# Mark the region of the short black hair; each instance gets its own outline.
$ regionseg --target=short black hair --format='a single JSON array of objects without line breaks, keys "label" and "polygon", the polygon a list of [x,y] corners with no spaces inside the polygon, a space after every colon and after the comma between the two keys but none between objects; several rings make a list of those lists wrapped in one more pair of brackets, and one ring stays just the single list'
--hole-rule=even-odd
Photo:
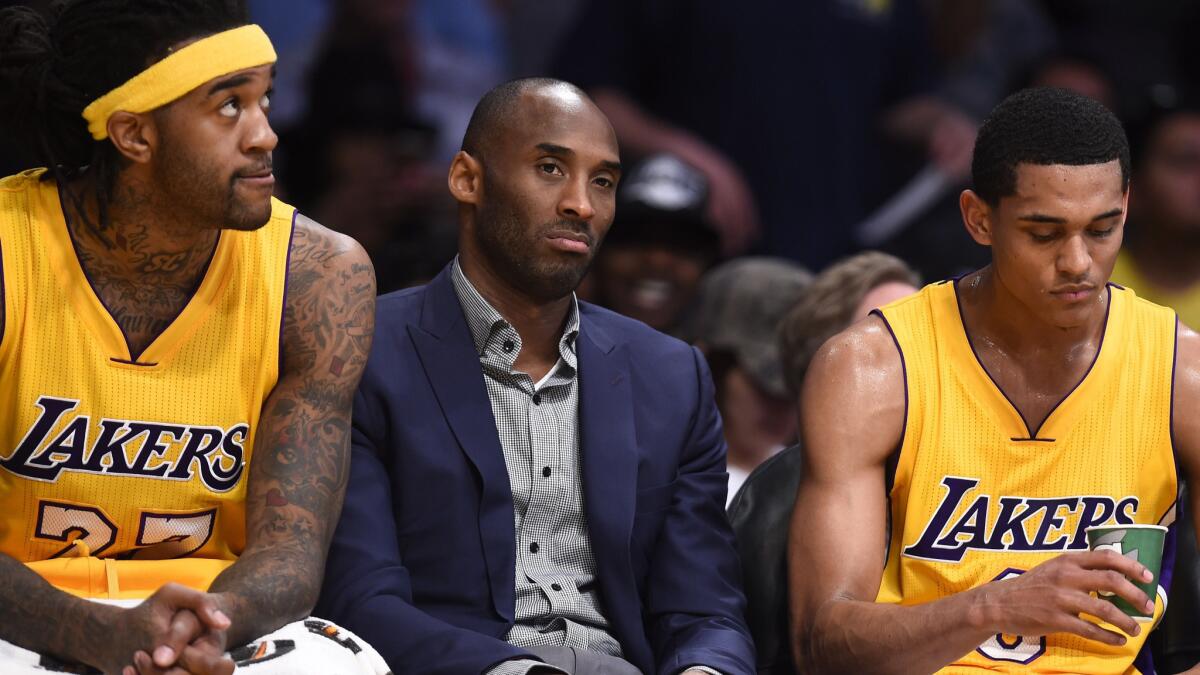
[{"label": "short black hair", "polygon": [[12,139],[26,145],[27,154],[49,169],[44,176],[62,182],[86,170],[94,172],[100,211],[100,228],[106,225],[106,208],[121,160],[110,140],[94,140],[81,113],[88,104],[124,83],[167,54],[171,46],[189,39],[200,38],[248,23],[242,0],[59,0],[46,15],[24,5],[0,9],[0,126]]},{"label": "short black hair", "polygon": [[515,102],[526,90],[565,86],[586,100],[591,100],[584,91],[575,85],[558,79],[539,77],[531,77],[511,80],[496,86],[485,94],[476,105],[465,132],[461,149],[478,158],[482,155],[484,146],[501,129],[502,125],[510,120],[515,108]]},{"label": "short black hair", "polygon": [[987,203],[994,205],[1002,198],[1014,194],[1016,186],[1016,169],[1019,164],[1080,166],[1119,161],[1123,188],[1127,190],[1130,179],[1130,151],[1125,132],[1116,116],[1097,101],[1065,89],[1040,87],[1018,91],[1007,98],[996,107],[980,128],[975,144],[972,165],[973,189]]}]

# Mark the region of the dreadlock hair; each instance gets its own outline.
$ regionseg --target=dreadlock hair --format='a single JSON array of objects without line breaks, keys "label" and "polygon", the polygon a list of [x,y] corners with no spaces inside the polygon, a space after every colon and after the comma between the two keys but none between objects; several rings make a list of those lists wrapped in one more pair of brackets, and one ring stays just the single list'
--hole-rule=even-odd
[{"label": "dreadlock hair", "polygon": [[[86,171],[92,176],[100,223],[86,223],[99,233],[108,227],[107,209],[123,159],[109,139],[94,140],[81,113],[91,102],[119,86],[168,54],[170,47],[186,40],[203,37],[248,23],[242,0],[57,0],[46,15],[22,6],[0,9],[0,129],[25,147],[26,153],[48,169],[42,179],[54,179],[60,186]],[[71,195],[82,215],[83,195]]]},{"label": "dreadlock hair", "polygon": [[1022,90],[1008,97],[996,107],[980,128],[974,148],[972,171],[974,191],[987,203],[997,205],[1000,199],[1015,194],[1017,164],[1082,166],[1119,160],[1123,188],[1128,188],[1131,173],[1129,145],[1121,123],[1112,112],[1096,101],[1065,89],[1039,87]]}]

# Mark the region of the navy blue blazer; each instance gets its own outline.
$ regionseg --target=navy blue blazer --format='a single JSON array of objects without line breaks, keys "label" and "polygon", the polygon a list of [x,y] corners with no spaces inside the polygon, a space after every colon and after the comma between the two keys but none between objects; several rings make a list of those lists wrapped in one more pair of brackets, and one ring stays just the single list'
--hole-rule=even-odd
[{"label": "navy blue blazer", "polygon": [[[342,624],[376,647],[396,673],[479,674],[501,661],[528,653],[503,641],[515,618],[515,544],[513,504],[503,455],[477,353],[447,268],[428,285],[379,297],[374,344],[354,406],[350,476],[341,519],[333,539],[317,614]],[[688,665],[703,664],[730,675],[753,674],[753,645],[743,618],[744,600],[731,531],[725,518],[726,450],[708,368],[697,350],[618,314],[581,302],[577,342],[582,486],[603,609],[627,659],[646,674],[674,675]]]}]

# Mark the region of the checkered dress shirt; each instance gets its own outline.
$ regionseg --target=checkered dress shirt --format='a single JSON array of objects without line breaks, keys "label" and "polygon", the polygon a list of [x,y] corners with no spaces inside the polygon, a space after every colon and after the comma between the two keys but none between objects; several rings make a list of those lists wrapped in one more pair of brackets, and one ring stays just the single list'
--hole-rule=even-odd
[{"label": "checkered dress shirt", "polygon": [[478,353],[507,468],[513,501],[516,548],[516,594],[515,623],[506,640],[517,646],[562,645],[621,657],[621,646],[609,631],[609,623],[602,613],[593,555],[582,500],[578,430],[578,385],[575,340],[579,331],[578,305],[574,298],[559,346],[559,360],[546,377],[536,384],[529,375],[512,369],[522,346],[521,336],[471,285],[455,260],[452,279]]},{"label": "checkered dress shirt", "polygon": [[[508,643],[521,647],[557,645],[622,657],[622,647],[609,630],[609,622],[602,613],[594,559],[583,506],[578,430],[578,367],[574,344],[579,332],[578,302],[574,297],[559,345],[559,361],[541,381],[535,383],[529,375],[512,369],[523,344],[517,331],[482,297],[465,276],[456,257],[451,278],[479,357],[504,456],[514,505],[516,606],[514,625],[507,636]],[[539,662],[523,659],[502,662],[488,671],[486,675],[523,675],[536,667],[542,672],[562,672]],[[714,675],[718,672],[697,664],[697,668]]]}]

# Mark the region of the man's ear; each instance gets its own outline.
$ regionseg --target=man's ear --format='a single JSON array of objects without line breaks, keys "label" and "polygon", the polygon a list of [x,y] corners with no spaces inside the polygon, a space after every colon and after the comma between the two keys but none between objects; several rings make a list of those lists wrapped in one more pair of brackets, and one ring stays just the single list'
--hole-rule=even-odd
[{"label": "man's ear", "polygon": [[460,151],[455,155],[450,168],[448,178],[449,191],[457,202],[461,204],[478,205],[482,197],[483,181],[483,168],[480,161],[465,151]]},{"label": "man's ear", "polygon": [[149,163],[157,144],[158,131],[151,115],[147,113],[133,113],[119,111],[112,114],[107,123],[108,137],[120,154],[133,163]]},{"label": "man's ear", "polygon": [[974,241],[983,246],[991,246],[993,242],[994,215],[992,207],[973,191],[968,189],[963,191],[960,196],[959,203],[964,225],[968,233]]}]

